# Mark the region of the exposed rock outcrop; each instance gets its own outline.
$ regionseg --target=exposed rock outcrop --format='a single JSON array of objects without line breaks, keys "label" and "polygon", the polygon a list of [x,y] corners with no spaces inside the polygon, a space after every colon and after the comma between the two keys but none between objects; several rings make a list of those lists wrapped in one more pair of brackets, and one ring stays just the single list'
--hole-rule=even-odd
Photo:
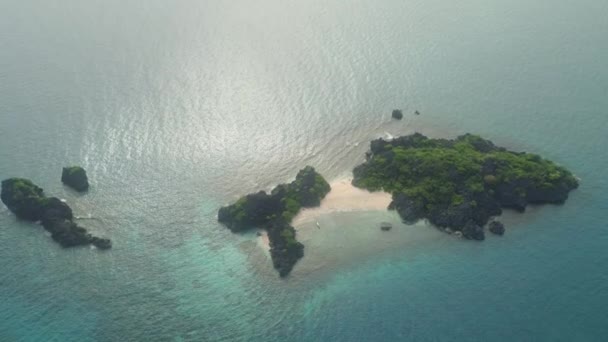
[{"label": "exposed rock outcrop", "polygon": [[392,118],[394,119],[401,120],[403,118],[403,114],[401,110],[397,109],[396,109],[392,111]]},{"label": "exposed rock outcrop", "polygon": [[61,181],[66,185],[72,188],[77,191],[82,192],[86,191],[89,187],[88,178],[86,172],[82,167],[76,166],[66,167],[63,168]]},{"label": "exposed rock outcrop", "polygon": [[486,238],[484,232],[483,227],[479,225],[472,221],[468,221],[461,230],[464,238],[468,239],[482,241]]},{"label": "exposed rock outcrop", "polygon": [[505,229],[504,224],[498,221],[493,221],[489,223],[488,228],[489,231],[494,234],[502,236],[505,232]]},{"label": "exposed rock outcrop", "polygon": [[274,188],[270,194],[262,191],[242,197],[234,204],[220,208],[218,212],[218,221],[222,223],[233,232],[239,232],[257,227],[265,229],[268,233],[270,244],[270,251],[274,266],[282,278],[288,276],[296,262],[303,257],[304,246],[296,240],[296,230],[288,224],[298,212],[302,208],[319,206],[321,201],[330,190],[330,186],[321,175],[316,172],[314,168],[308,166],[298,172],[295,180],[288,184],[281,184]]},{"label": "exposed rock outcrop", "polygon": [[64,247],[70,247],[89,244],[92,244],[101,249],[106,249],[111,248],[111,240],[95,237],[88,233],[85,228],[78,226],[73,220],[73,214],[71,209],[68,205],[57,198],[51,197],[46,197],[42,189],[26,179],[16,178],[12,178],[3,181],[0,197],[2,201],[17,217],[21,219],[35,222],[40,221],[43,227],[50,232],[53,239]]},{"label": "exposed rock outcrop", "polygon": [[391,224],[387,222],[382,222],[380,225],[381,230],[384,231],[388,231],[392,229],[392,224]]}]

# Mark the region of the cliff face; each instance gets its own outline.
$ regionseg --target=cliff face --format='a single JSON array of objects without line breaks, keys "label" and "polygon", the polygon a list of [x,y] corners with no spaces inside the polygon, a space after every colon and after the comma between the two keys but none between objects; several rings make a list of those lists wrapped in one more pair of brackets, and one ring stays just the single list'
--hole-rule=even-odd
[{"label": "cliff face", "polygon": [[537,155],[510,151],[496,146],[490,141],[468,133],[453,140],[441,139],[430,139],[421,134],[417,133],[388,141],[380,139],[371,142],[371,148],[366,163],[355,167],[353,185],[373,191],[382,189],[393,194],[393,201],[389,208],[397,210],[404,221],[411,222],[425,218],[438,227],[459,231],[466,239],[484,240],[483,228],[492,216],[501,215],[503,207],[523,212],[528,204],[561,204],[565,202],[570,191],[578,187],[578,181],[569,171]]},{"label": "cliff face", "polygon": [[21,219],[35,222],[40,221],[43,227],[50,232],[53,239],[64,247],[69,247],[81,245],[92,244],[101,249],[107,249],[111,247],[111,241],[93,236],[84,229],[73,222],[73,214],[71,209],[68,205],[57,198],[51,197],[46,197],[42,189],[26,179],[16,178],[12,178],[3,181],[0,196],[2,201],[17,217]]},{"label": "cliff face", "polygon": [[233,204],[219,209],[217,220],[234,232],[239,232],[256,227],[262,228],[267,231],[270,242],[270,251],[274,266],[282,277],[287,276],[297,261],[303,257],[304,246],[296,240],[296,231],[289,223],[301,208],[318,206],[330,190],[330,186],[321,175],[316,172],[314,168],[309,166],[299,171],[294,181],[288,184],[281,184],[276,187],[268,194],[263,191],[257,193],[246,195]]}]

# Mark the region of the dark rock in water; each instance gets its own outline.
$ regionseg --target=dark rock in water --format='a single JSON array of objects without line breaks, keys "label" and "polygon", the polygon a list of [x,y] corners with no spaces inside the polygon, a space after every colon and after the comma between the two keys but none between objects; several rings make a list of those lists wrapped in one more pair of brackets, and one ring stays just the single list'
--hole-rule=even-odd
[{"label": "dark rock in water", "polygon": [[461,230],[464,238],[468,239],[482,241],[485,239],[485,235],[482,227],[474,222],[469,220]]},{"label": "dark rock in water", "polygon": [[43,227],[51,233],[51,237],[63,247],[71,247],[90,244],[91,242],[92,236],[87,233],[86,229],[82,228],[72,221],[68,220],[56,220],[52,221],[47,221],[43,222]]},{"label": "dark rock in water", "polygon": [[27,179],[13,178],[2,181],[2,190],[0,196],[2,201],[18,218],[30,221],[41,221],[42,226],[51,233],[51,237],[63,247],[70,247],[89,244],[93,244],[101,249],[106,249],[111,247],[110,240],[95,237],[88,233],[86,229],[79,226],[73,221],[73,213],[71,209],[68,205],[57,198],[45,196],[43,190]]},{"label": "dark rock in water", "polygon": [[394,193],[393,196],[393,200],[389,206],[389,210],[397,210],[404,223],[409,224],[414,224],[419,220],[424,217],[424,213],[423,208],[419,204],[404,193]]},{"label": "dark rock in water", "polygon": [[67,220],[71,221],[73,218],[73,214],[71,209],[68,205],[56,197],[49,198],[45,207],[44,213],[41,219],[43,223],[46,221],[63,220]]},{"label": "dark rock in water", "polygon": [[109,249],[112,247],[111,240],[103,238],[93,237],[92,237],[90,241],[90,243],[100,249],[106,250],[104,249]]},{"label": "dark rock in water", "polygon": [[392,224],[391,224],[387,222],[382,222],[380,226],[381,230],[384,231],[388,231],[392,229]]},{"label": "dark rock in water", "polygon": [[281,184],[274,188],[270,194],[262,191],[244,196],[233,204],[220,208],[218,214],[218,221],[222,223],[233,232],[240,232],[252,228],[262,228],[267,231],[270,244],[270,252],[274,267],[279,273],[281,277],[287,276],[297,262],[303,255],[304,246],[296,240],[296,231],[289,223],[302,208],[319,206],[321,201],[331,189],[325,180],[313,167],[308,166],[298,172],[295,180],[288,184]]},{"label": "dark rock in water", "polygon": [[504,224],[498,221],[493,221],[489,223],[489,231],[493,233],[494,234],[503,236],[502,235],[504,234],[505,230]]},{"label": "dark rock in water", "polygon": [[392,111],[392,118],[399,120],[401,120],[403,118],[403,114],[401,110],[397,109],[396,109]]},{"label": "dark rock in water", "polygon": [[77,166],[71,167],[64,167],[63,169],[61,181],[68,186],[80,192],[86,191],[89,187],[88,178],[85,170],[81,167]]}]

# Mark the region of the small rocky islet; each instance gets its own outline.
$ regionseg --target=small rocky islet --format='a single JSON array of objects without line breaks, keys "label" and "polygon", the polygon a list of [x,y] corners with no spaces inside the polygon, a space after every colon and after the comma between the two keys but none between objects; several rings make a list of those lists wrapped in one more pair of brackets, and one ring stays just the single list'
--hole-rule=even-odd
[{"label": "small rocky islet", "polygon": [[78,166],[72,166],[70,167],[64,167],[62,173],[61,181],[66,185],[79,192],[83,192],[89,189],[89,185],[88,178],[86,172],[82,167]]},{"label": "small rocky islet", "polygon": [[107,249],[111,248],[111,243],[110,239],[100,238],[92,235],[84,228],[75,223],[72,210],[66,203],[55,197],[46,197],[42,188],[39,187],[30,180],[21,178],[12,178],[2,181],[0,197],[2,201],[7,207],[12,212],[20,219],[33,222],[40,222],[44,229],[51,233],[51,237],[64,248],[91,244],[100,249]]},{"label": "small rocky islet", "polygon": [[401,120],[403,118],[403,114],[402,110],[398,109],[394,109],[396,110],[393,110],[391,115],[393,119]]},{"label": "small rocky islet", "polygon": [[[505,231],[504,225],[493,218],[502,214],[502,208],[514,209],[522,213],[528,204],[564,204],[570,192],[578,187],[578,181],[571,172],[560,166],[535,154],[510,151],[476,135],[466,134],[453,139],[432,139],[418,133],[389,140],[379,139],[372,141],[364,163],[354,168],[352,185],[371,191],[384,191],[393,194],[388,210],[396,210],[405,223],[412,223],[424,219],[444,231],[472,240],[485,240],[484,226],[495,235],[503,235]],[[277,186],[269,195],[263,191],[242,197],[234,204],[220,208],[217,219],[235,233],[257,227],[267,230],[271,247],[270,251],[274,266],[282,277],[287,276],[297,261],[303,257],[304,246],[296,240],[296,231],[289,223],[301,208],[319,206],[321,201],[330,190],[329,184],[311,166],[300,171],[293,182]],[[382,222],[381,229],[387,231],[390,227]]]},{"label": "small rocky islet", "polygon": [[255,227],[262,228],[267,231],[270,244],[270,253],[274,267],[279,273],[281,277],[288,276],[296,262],[304,256],[304,245],[296,240],[296,231],[290,224],[291,220],[297,215],[301,208],[307,208],[319,206],[322,200],[331,189],[327,181],[312,167],[308,166],[298,172],[295,180],[288,184],[281,184],[276,187],[268,194],[264,191],[244,196],[235,203],[221,208],[218,213],[218,221],[224,224],[233,232],[241,232]]}]

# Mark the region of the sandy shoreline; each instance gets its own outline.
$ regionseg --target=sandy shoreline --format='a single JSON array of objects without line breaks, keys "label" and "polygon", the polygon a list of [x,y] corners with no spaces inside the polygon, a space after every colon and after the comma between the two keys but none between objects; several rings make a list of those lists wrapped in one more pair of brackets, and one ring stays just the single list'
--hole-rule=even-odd
[{"label": "sandy shoreline", "polygon": [[373,211],[386,210],[391,201],[391,195],[384,192],[371,192],[354,187],[351,183],[352,179],[342,179],[330,183],[331,190],[323,200],[320,207],[304,209],[293,219],[292,224],[295,228],[303,223],[312,221],[321,215],[336,212],[369,211]]},{"label": "sandy shoreline", "polygon": [[[392,199],[390,194],[383,192],[371,192],[354,187],[351,183],[351,177],[330,182],[331,190],[322,201],[320,207],[306,209],[302,209],[298,215],[293,220],[291,224],[297,229],[302,228],[305,223],[316,222],[319,216],[331,213],[340,212],[373,211],[386,211]],[[269,249],[267,233],[262,231],[262,235],[258,239],[258,244],[265,249]]]},{"label": "sandy shoreline", "polygon": [[257,244],[262,248],[267,251],[270,249],[269,243],[269,239],[268,235],[266,231],[261,230],[259,235],[256,240],[257,240]]}]

